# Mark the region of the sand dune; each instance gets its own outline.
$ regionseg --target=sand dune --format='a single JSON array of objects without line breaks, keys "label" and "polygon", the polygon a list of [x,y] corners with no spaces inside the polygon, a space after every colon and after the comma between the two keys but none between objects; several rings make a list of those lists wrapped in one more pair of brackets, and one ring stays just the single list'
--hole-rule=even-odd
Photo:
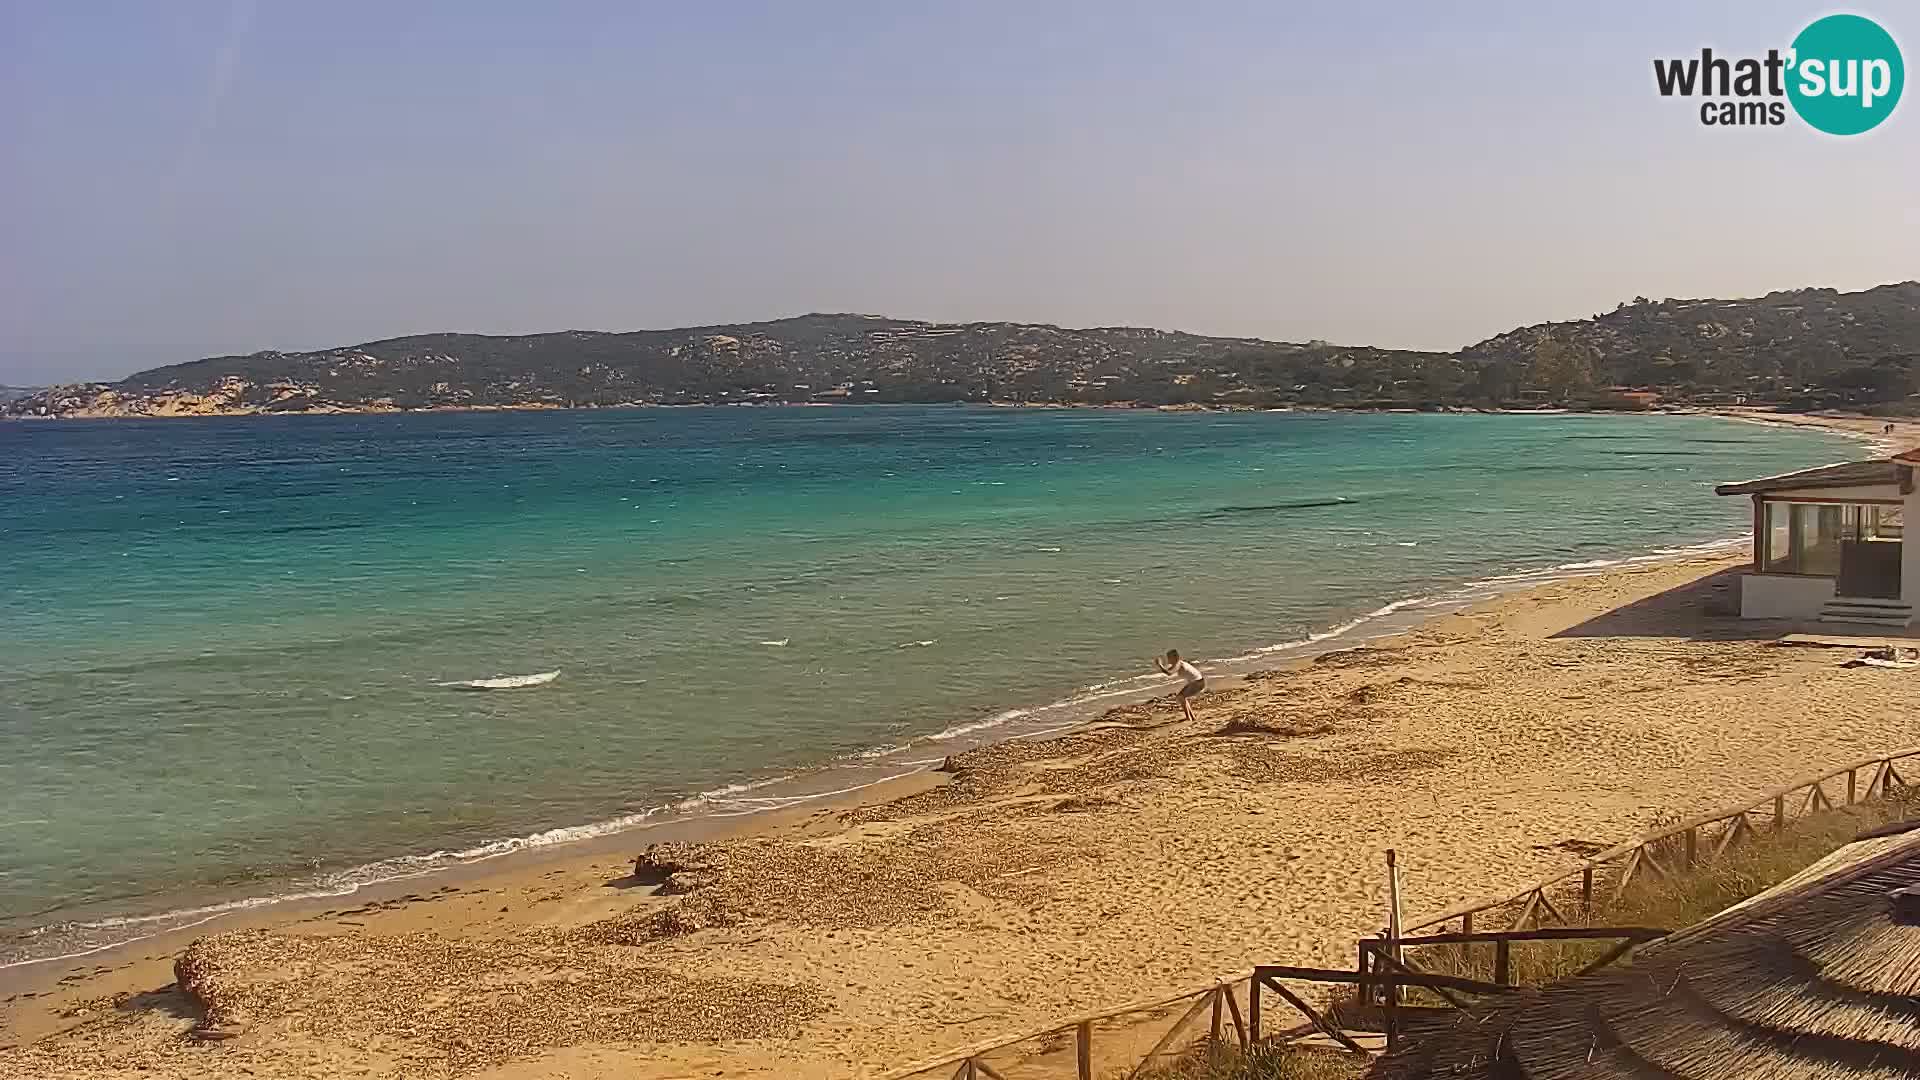
[{"label": "sand dune", "polygon": [[1550,585],[1439,619],[1400,639],[1252,678],[1204,696],[1194,725],[1169,700],[1119,711],[1067,738],[991,746],[952,759],[942,784],[891,802],[823,811],[732,842],[659,848],[639,881],[613,856],[511,868],[448,892],[204,938],[184,951],[178,974],[210,1012],[173,990],[115,1001],[115,991],[156,990],[169,980],[162,965],[127,961],[37,999],[10,1001],[3,1016],[22,1045],[0,1052],[0,1075],[47,1077],[322,1077],[368,1075],[499,1078],[743,1076],[797,1078],[871,1075],[945,1048],[1201,981],[1257,962],[1338,963],[1384,919],[1383,850],[1397,848],[1413,914],[1505,891],[1579,861],[1566,841],[1613,842],[1645,829],[1658,814],[1707,810],[1816,767],[1916,741],[1920,680],[1907,672],[1840,668],[1834,652],[1776,647],[1756,626],[1702,617],[1703,579],[1733,564],[1722,560],[1634,568]]}]

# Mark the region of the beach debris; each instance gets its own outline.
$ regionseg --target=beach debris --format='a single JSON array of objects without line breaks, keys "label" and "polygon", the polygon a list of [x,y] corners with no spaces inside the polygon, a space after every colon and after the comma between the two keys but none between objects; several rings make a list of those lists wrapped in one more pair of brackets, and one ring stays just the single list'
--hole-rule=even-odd
[{"label": "beach debris", "polygon": [[1240,716],[1230,719],[1213,733],[1218,736],[1249,735],[1261,735],[1291,737],[1308,737],[1335,734],[1340,729],[1328,719],[1289,720],[1260,716]]},{"label": "beach debris", "polygon": [[1607,850],[1611,845],[1601,842],[1570,837],[1551,844],[1537,844],[1532,847],[1538,851],[1564,851],[1585,858],[1590,858]]},{"label": "beach debris", "polygon": [[1098,812],[1123,808],[1123,804],[1115,799],[1097,795],[1072,796],[1054,803],[1046,808],[1049,813],[1077,813]]},{"label": "beach debris", "polygon": [[762,640],[758,642],[759,645],[771,647],[783,647],[789,644],[791,639],[789,638]]},{"label": "beach debris", "polygon": [[191,1037],[218,1040],[292,1019],[355,1046],[399,1041],[411,1051],[400,1056],[414,1066],[383,1075],[458,1076],[574,1044],[621,1042],[707,1043],[746,1039],[792,1038],[826,1010],[826,998],[818,988],[751,979],[685,975],[647,964],[630,950],[585,949],[562,933],[533,929],[505,938],[474,941],[426,933],[318,938],[253,929],[216,935],[191,943],[175,965],[181,989],[203,1014]]},{"label": "beach debris", "polygon": [[1858,667],[1862,666],[1897,669],[1909,669],[1920,668],[1920,648],[1887,646],[1866,651],[1863,655],[1854,660],[1846,662],[1842,667]]},{"label": "beach debris", "polygon": [[1380,665],[1405,662],[1409,657],[1403,649],[1368,646],[1355,646],[1350,648],[1336,649],[1314,657],[1313,662],[1316,666],[1333,667],[1339,668]]},{"label": "beach debris", "polygon": [[725,846],[708,843],[669,841],[649,845],[634,861],[634,880],[660,885],[660,895],[686,894],[717,880],[728,869],[728,855]]},{"label": "beach debris", "polygon": [[703,894],[689,897],[662,908],[625,913],[595,922],[569,932],[568,940],[576,944],[609,946],[639,946],[658,940],[684,936],[706,930],[731,928],[746,922],[748,917],[725,897]]}]

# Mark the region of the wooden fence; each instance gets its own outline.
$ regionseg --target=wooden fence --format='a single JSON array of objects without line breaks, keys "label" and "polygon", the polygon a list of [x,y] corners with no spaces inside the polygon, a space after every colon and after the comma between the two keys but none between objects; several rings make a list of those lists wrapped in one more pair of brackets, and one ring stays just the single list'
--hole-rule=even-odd
[{"label": "wooden fence", "polygon": [[1094,1080],[1093,1034],[1096,1022],[1130,1014],[1165,1010],[1188,1001],[1192,1004],[1126,1075],[1130,1078],[1144,1071],[1154,1059],[1166,1052],[1203,1012],[1211,1012],[1210,1038],[1220,1043],[1228,1032],[1224,1022],[1230,1019],[1234,1043],[1242,1047],[1252,1046],[1253,1038],[1236,996],[1240,983],[1251,984],[1252,970],[1223,977],[1204,986],[1157,998],[1140,1000],[1024,1032],[960,1048],[885,1074],[884,1080],[903,1080],[924,1076],[956,1080],[1005,1080],[985,1058],[994,1052],[1025,1042],[1070,1032],[1074,1033],[1076,1076],[1081,1080]]},{"label": "wooden fence", "polygon": [[[1913,788],[1898,770],[1903,762],[1919,778],[1920,746],[1853,763],[1776,788],[1743,805],[1705,814],[1606,850],[1573,869],[1503,899],[1473,902],[1405,926],[1400,934],[1460,923],[1460,933],[1398,939],[1401,945],[1490,942],[1496,950],[1496,979],[1505,941],[1555,936],[1542,920],[1550,918],[1564,927],[1573,926],[1554,898],[1571,907],[1577,878],[1579,914],[1591,915],[1599,886],[1608,885],[1614,900],[1642,873],[1672,880],[1677,868],[1710,860],[1761,828],[1782,831],[1790,820],[1839,805],[1852,805]],[[1016,1034],[952,1050],[885,1074],[882,1080],[1005,1080],[985,1056],[1023,1042],[1073,1033],[1077,1078],[1094,1080],[1093,1033],[1096,1022],[1190,1003],[1187,1010],[1125,1075],[1130,1078],[1141,1074],[1205,1013],[1211,1014],[1210,1038],[1219,1043],[1230,1033],[1235,1043],[1245,1048],[1263,1040],[1330,1033],[1327,1019],[1273,980],[1294,977],[1377,986],[1463,987],[1445,977],[1412,970],[1380,941],[1361,941],[1359,970],[1354,973],[1272,966],[1243,970],[1164,997],[1131,1002]],[[1273,1034],[1261,1030],[1261,987],[1277,991],[1307,1022]],[[1612,928],[1584,935],[1622,937],[1624,945],[1591,966],[1610,963],[1634,944],[1665,931]],[[1519,907],[1505,931],[1475,933],[1475,918]],[[1236,993],[1245,984],[1250,1019],[1242,1014]],[[1840,802],[1826,788],[1828,783],[1845,790]],[[1864,790],[1858,784],[1863,770],[1871,770]]]},{"label": "wooden fence", "polygon": [[[1462,933],[1472,933],[1478,918],[1518,907],[1508,924],[1509,929],[1545,926],[1547,918],[1562,926],[1573,925],[1558,904],[1577,904],[1580,917],[1591,916],[1598,889],[1609,889],[1609,900],[1617,900],[1642,873],[1670,881],[1677,877],[1677,870],[1717,858],[1743,836],[1751,836],[1760,828],[1781,832],[1790,820],[1835,807],[1893,795],[1896,789],[1910,789],[1899,770],[1901,764],[1920,757],[1920,746],[1866,759],[1797,780],[1764,793],[1748,803],[1704,814],[1603,851],[1570,870],[1501,899],[1472,902],[1405,926],[1406,932],[1437,928],[1458,920]],[[1844,789],[1843,802],[1837,802],[1828,785]],[[1858,784],[1864,770],[1871,770],[1863,791]],[[1920,762],[1909,762],[1909,770],[1920,776]]]}]

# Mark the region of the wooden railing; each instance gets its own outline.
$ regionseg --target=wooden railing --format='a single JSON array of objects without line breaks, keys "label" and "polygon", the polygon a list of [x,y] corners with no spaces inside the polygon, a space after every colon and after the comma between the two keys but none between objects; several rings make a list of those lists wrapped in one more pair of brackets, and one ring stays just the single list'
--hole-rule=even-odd
[{"label": "wooden railing", "polygon": [[1028,1041],[1073,1031],[1075,1042],[1076,1076],[1081,1080],[1093,1080],[1093,1030],[1096,1022],[1130,1014],[1162,1010],[1191,1000],[1192,1004],[1127,1075],[1136,1076],[1167,1049],[1203,1010],[1211,1010],[1210,1037],[1218,1043],[1225,1034],[1224,1020],[1230,1018],[1236,1044],[1245,1047],[1252,1045],[1252,1037],[1235,994],[1240,983],[1250,983],[1253,974],[1250,970],[1219,978],[1205,985],[1162,997],[1135,1001],[1043,1027],[959,1048],[887,1073],[882,1080],[907,1080],[925,1075],[958,1080],[1005,1080],[985,1058],[989,1054]]},{"label": "wooden railing", "polygon": [[[1400,988],[1418,987],[1430,990],[1453,1008],[1464,1009],[1467,1003],[1447,991],[1456,989],[1478,994],[1510,992],[1522,985],[1512,976],[1511,952],[1515,944],[1538,942],[1611,941],[1615,944],[1571,974],[1585,975],[1617,962],[1636,946],[1668,936],[1672,932],[1662,928],[1622,927],[1564,927],[1477,933],[1470,932],[1360,940],[1357,968],[1358,1002],[1364,1006],[1382,1005],[1387,1050],[1395,1050],[1402,1030]],[[1493,953],[1491,982],[1426,972],[1402,951],[1430,946],[1451,946],[1467,956],[1475,946],[1491,946]]]},{"label": "wooden railing", "polygon": [[[1907,788],[1898,765],[1920,757],[1920,746],[1834,768],[1765,792],[1751,802],[1697,816],[1596,854],[1571,870],[1537,883],[1509,897],[1468,903],[1406,926],[1405,932],[1441,927],[1457,920],[1464,934],[1474,930],[1477,917],[1519,906],[1508,924],[1510,930],[1542,925],[1548,917],[1560,925],[1572,925],[1553,899],[1557,894],[1563,903],[1578,902],[1581,917],[1593,914],[1597,888],[1610,885],[1610,900],[1617,900],[1641,873],[1672,881],[1680,870],[1718,857],[1742,837],[1756,832],[1754,815],[1759,814],[1759,827],[1781,832],[1790,820],[1826,809],[1893,795],[1895,787]],[[1825,785],[1844,786],[1844,802],[1838,804]],[[1862,770],[1872,770],[1863,791],[1858,785]],[[1908,766],[1920,775],[1920,761]]]},{"label": "wooden railing", "polygon": [[[1820,810],[1892,796],[1895,788],[1912,789],[1898,769],[1902,762],[1920,778],[1920,746],[1853,763],[1776,788],[1743,805],[1698,816],[1602,852],[1563,874],[1537,883],[1507,898],[1469,903],[1403,927],[1402,934],[1460,922],[1460,933],[1399,938],[1400,945],[1494,942],[1497,969],[1502,940],[1549,938],[1559,932],[1544,928],[1543,917],[1571,926],[1553,896],[1571,905],[1577,880],[1580,914],[1592,914],[1597,888],[1619,862],[1611,888],[1615,899],[1642,873],[1673,880],[1679,868],[1718,857],[1742,837],[1764,828],[1781,832],[1789,821]],[[885,1074],[882,1080],[1005,1080],[985,1056],[1025,1042],[1073,1032],[1077,1078],[1093,1080],[1093,1026],[1101,1020],[1192,1004],[1126,1075],[1137,1076],[1165,1052],[1202,1012],[1211,1011],[1210,1037],[1218,1044],[1230,1034],[1242,1048],[1269,1038],[1292,1038],[1326,1030],[1329,1021],[1289,991],[1284,997],[1308,1022],[1271,1035],[1261,1029],[1259,987],[1277,988],[1276,980],[1318,970],[1316,981],[1382,986],[1459,987],[1442,976],[1410,970],[1376,939],[1360,942],[1361,970],[1352,972],[1270,966],[1241,971],[1162,997],[1131,1002],[1015,1034],[956,1049]],[[1584,936],[1621,938],[1625,946],[1590,966],[1608,963],[1657,931],[1606,927]],[[1475,918],[1516,906],[1520,907],[1505,931],[1475,933]],[[1251,1021],[1241,1013],[1236,993],[1244,983]],[[1829,782],[1845,789],[1842,803],[1825,790]],[[1864,790],[1858,785],[1862,770],[1871,770]]]}]

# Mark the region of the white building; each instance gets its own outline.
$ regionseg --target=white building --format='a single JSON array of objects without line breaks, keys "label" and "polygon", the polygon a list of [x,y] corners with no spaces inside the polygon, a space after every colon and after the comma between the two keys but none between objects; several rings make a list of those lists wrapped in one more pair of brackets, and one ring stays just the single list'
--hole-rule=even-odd
[{"label": "white building", "polygon": [[1754,564],[1738,581],[1741,617],[1863,624],[1892,629],[1910,626],[1920,593],[1920,542],[1910,548],[1902,542],[1906,517],[1920,518],[1920,494],[1916,494],[1915,469],[1920,467],[1920,449],[1885,459],[1839,464],[1716,487],[1720,495],[1749,495],[1753,502]]}]

